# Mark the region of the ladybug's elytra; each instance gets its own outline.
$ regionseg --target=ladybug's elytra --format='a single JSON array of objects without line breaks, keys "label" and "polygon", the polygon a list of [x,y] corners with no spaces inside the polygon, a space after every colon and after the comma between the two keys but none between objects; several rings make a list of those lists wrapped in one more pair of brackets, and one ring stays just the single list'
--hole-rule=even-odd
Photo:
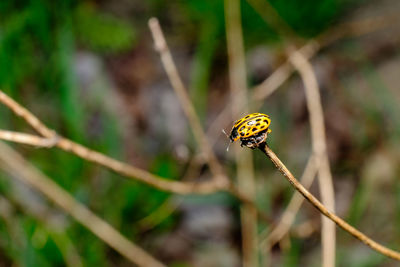
[{"label": "ladybug's elytra", "polygon": [[268,115],[260,113],[252,113],[242,118],[235,122],[230,134],[229,137],[232,143],[238,140],[242,141],[241,142],[241,146],[246,146],[253,149],[265,141],[269,133],[271,133],[271,129],[269,129],[270,124],[271,120]]}]

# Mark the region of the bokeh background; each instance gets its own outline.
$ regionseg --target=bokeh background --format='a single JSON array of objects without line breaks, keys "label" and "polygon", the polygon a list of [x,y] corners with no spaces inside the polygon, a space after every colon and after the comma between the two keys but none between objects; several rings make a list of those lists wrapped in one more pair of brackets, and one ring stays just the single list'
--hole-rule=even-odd
[{"label": "bokeh background", "polygon": [[[205,129],[208,129],[221,110],[231,104],[230,98],[224,4],[222,0],[150,1],[126,0],[107,1],[49,0],[0,0],[0,89],[31,111],[61,135],[91,148],[169,179],[206,179],[210,177],[208,166],[198,156],[199,149],[177,98],[172,89],[153,44],[147,24],[150,17],[158,17],[178,68]],[[395,0],[326,0],[314,1],[244,0],[240,2],[246,62],[248,88],[258,85],[287,60],[287,47],[300,47],[314,38],[322,47],[311,60],[321,89],[330,162],[334,180],[337,213],[353,225],[382,243],[400,248],[400,184],[399,180],[400,146],[400,57],[399,53],[400,33],[400,2]],[[13,148],[81,202],[159,260],[171,266],[242,266],[240,201],[226,193],[217,193],[205,196],[181,196],[163,192],[113,173],[104,168],[57,149],[49,149],[13,144]],[[128,266],[132,264],[36,191],[19,182],[6,172],[0,170],[0,266]],[[309,123],[302,80],[294,73],[274,94],[264,100],[260,109],[250,111],[268,113],[272,117],[270,145],[297,177],[301,175],[311,150]],[[321,266],[320,215],[307,203],[301,208],[291,232],[267,253],[259,253],[259,261],[268,266]],[[255,197],[258,208],[277,221],[294,191],[259,151],[254,151],[254,168],[257,192]],[[345,232],[337,230],[337,266],[397,266],[394,262],[371,250]],[[236,180],[234,150],[226,151],[227,139],[221,132],[213,148],[232,180]],[[0,128],[31,133],[25,122],[1,105],[0,110]],[[260,220],[257,226],[260,234],[271,226]],[[231,119],[216,130],[224,128],[228,131],[232,124]],[[310,189],[319,197],[316,181]],[[191,174],[192,167],[201,171]]]}]

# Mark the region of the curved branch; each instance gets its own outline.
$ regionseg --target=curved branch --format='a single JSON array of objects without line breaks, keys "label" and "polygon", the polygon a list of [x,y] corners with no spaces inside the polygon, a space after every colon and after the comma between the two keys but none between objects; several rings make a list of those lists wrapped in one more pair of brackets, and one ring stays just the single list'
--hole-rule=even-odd
[{"label": "curved branch", "polygon": [[[319,188],[323,204],[334,212],[335,206],[334,191],[327,150],[324,119],[320,93],[317,81],[316,76],[310,63],[306,57],[300,52],[295,51],[289,58],[290,61],[300,74],[302,80],[304,85],[307,106],[309,114],[310,126],[311,130],[312,146],[313,153],[317,162],[318,168],[318,172]],[[326,218],[322,217],[322,262],[324,267],[335,267],[336,236],[334,224]]]},{"label": "curved branch", "polygon": [[280,160],[276,154],[268,147],[266,143],[261,143],[259,149],[272,161],[275,166],[283,175],[297,191],[301,193],[315,208],[325,216],[335,223],[340,227],[355,237],[374,250],[386,256],[394,259],[400,261],[400,253],[384,246],[378,243],[367,236],[352,226],[332,212],[331,212],[299,182],[287,168]]},{"label": "curved branch", "polygon": [[158,20],[157,18],[151,18],[148,23],[150,29],[154,40],[155,48],[159,53],[163,65],[168,77],[185,113],[187,117],[195,138],[198,143],[200,150],[204,153],[211,170],[216,186],[225,187],[229,187],[230,181],[224,173],[223,169],[216,156],[211,146],[201,125],[199,118],[196,113],[195,109],[189,97],[186,89],[179,74],[166,41]]},{"label": "curved branch", "polygon": [[4,104],[17,115],[23,118],[35,130],[43,136],[43,137],[33,135],[2,130],[0,133],[0,138],[9,141],[27,144],[40,147],[45,147],[54,146],[78,156],[84,159],[101,165],[129,178],[134,179],[152,186],[161,190],[181,194],[207,194],[222,190],[230,191],[230,188],[219,188],[213,180],[198,183],[194,182],[190,182],[172,181],[150,173],[144,170],[122,162],[117,160],[60,136],[54,131],[49,128],[28,110],[15,101],[0,90],[0,101]]},{"label": "curved branch", "polygon": [[[295,219],[295,217],[303,202],[304,198],[297,192],[295,192],[276,226],[267,234],[267,232],[261,234],[265,237],[261,242],[262,249],[270,249],[273,245],[281,240],[286,234],[290,229]],[[314,156],[312,154],[309,158],[300,180],[303,185],[307,189],[311,186],[318,169],[317,163]]]}]

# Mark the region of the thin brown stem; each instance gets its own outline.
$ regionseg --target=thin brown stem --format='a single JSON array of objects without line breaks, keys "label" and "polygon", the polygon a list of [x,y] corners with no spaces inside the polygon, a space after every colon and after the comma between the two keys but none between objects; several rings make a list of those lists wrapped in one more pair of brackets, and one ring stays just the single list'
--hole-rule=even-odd
[{"label": "thin brown stem", "polygon": [[65,138],[60,138],[56,145],[58,147],[65,151],[70,152],[86,160],[102,165],[126,177],[140,181],[161,190],[181,194],[191,194],[195,193],[200,194],[206,194],[218,191],[219,190],[212,181],[207,181],[199,183],[193,182],[188,182],[172,181],[153,174],[141,169],[119,161],[96,151],[92,150]]},{"label": "thin brown stem", "polygon": [[[278,223],[262,241],[261,244],[263,250],[270,249],[273,245],[281,240],[288,232],[295,219],[295,217],[303,202],[304,198],[297,192],[295,192],[290,201],[286,209],[282,215]],[[318,169],[317,163],[313,154],[308,160],[300,181],[304,186],[307,190],[311,186]],[[261,236],[265,236],[267,234],[262,232]]]},{"label": "thin brown stem", "polygon": [[[302,53],[298,52],[293,52],[289,58],[290,61],[300,74],[304,85],[307,106],[310,120],[311,134],[313,153],[318,166],[318,172],[319,186],[322,202],[329,210],[334,211],[335,209],[335,203],[332,176],[330,169],[327,150],[323,112],[320,94],[316,76],[310,63]],[[322,216],[322,265],[325,267],[335,267],[336,236],[334,223]]]},{"label": "thin brown stem", "polygon": [[15,101],[4,93],[5,92],[0,91],[0,102],[1,102],[9,108],[18,116],[22,118],[34,129],[43,136],[49,138],[50,138],[54,137],[55,133],[55,132],[50,129],[46,126],[36,117],[28,110],[22,106],[20,105]]},{"label": "thin brown stem", "polygon": [[[319,50],[321,46],[326,46],[339,39],[348,36],[356,36],[378,30],[386,27],[398,19],[399,18],[390,14],[387,16],[382,16],[360,20],[358,21],[345,23],[337,26],[318,37],[318,41],[311,41],[297,51],[303,55],[305,59],[309,59]],[[289,203],[278,224],[261,242],[261,244],[263,251],[277,242],[287,233],[294,220],[296,214],[302,203],[299,198],[300,194],[296,192]],[[287,80],[294,70],[292,65],[289,60],[281,65],[275,72],[259,85],[253,88],[253,97],[254,101],[260,101],[266,98],[270,95],[286,80]],[[308,188],[307,184],[311,184],[313,180],[313,176],[305,176],[308,171],[312,156],[311,156],[300,181]],[[216,121],[221,119],[225,115],[222,113],[218,116]],[[313,170],[319,169],[315,162]],[[262,232],[261,236],[265,236],[267,234]]]},{"label": "thin brown stem", "polygon": [[262,143],[258,148],[272,161],[275,166],[283,175],[297,191],[301,193],[315,208],[325,216],[334,222],[340,227],[355,237],[374,250],[386,256],[400,261],[400,253],[384,246],[376,242],[349,224],[332,212],[327,209],[323,204],[306,189],[303,186],[293,175],[288,169],[281,161],[275,153],[268,147],[266,143]]},{"label": "thin brown stem", "polygon": [[98,237],[114,249],[133,263],[142,266],[151,266],[160,267],[166,266],[154,258],[144,250],[130,241],[109,224],[96,215],[82,204],[78,202],[66,191],[59,186],[51,179],[40,172],[15,151],[3,143],[0,143],[0,165],[11,175],[34,188],[40,192],[61,208]]},{"label": "thin brown stem", "polygon": [[[247,113],[247,86],[246,69],[243,40],[242,25],[240,11],[240,0],[225,0],[224,3],[228,58],[229,68],[229,75],[231,96],[232,110],[233,117],[236,118],[242,106]],[[241,222],[242,250],[243,254],[242,261],[244,267],[253,267],[258,266],[257,216],[257,211],[253,205],[246,204],[241,206],[240,213]],[[237,180],[239,192],[251,200],[254,200],[255,190],[255,185],[252,153],[248,150],[244,156],[240,151],[240,147],[235,146],[235,157],[237,165]]]},{"label": "thin brown stem", "polygon": [[215,179],[216,184],[221,187],[226,187],[230,181],[223,173],[223,169],[216,157],[202,127],[193,105],[189,97],[186,89],[180,77],[177,69],[172,57],[161,28],[158,19],[154,18],[151,18],[148,23],[154,40],[155,48],[159,53],[162,63],[174,90],[188,119],[190,125],[193,131],[193,134],[205,156]]},{"label": "thin brown stem", "polygon": [[209,194],[220,190],[213,181],[208,181],[199,183],[193,182],[184,182],[168,180],[141,169],[117,160],[67,139],[56,134],[56,132],[50,129],[28,110],[23,107],[1,91],[0,92],[0,101],[16,114],[26,120],[34,129],[45,137],[45,138],[27,134],[8,131],[4,131],[0,138],[4,137],[4,140],[23,143],[35,146],[41,146],[48,147],[49,143],[67,152],[69,152],[88,161],[96,163],[108,168],[126,177],[140,181],[161,190],[181,194]]},{"label": "thin brown stem", "polygon": [[56,144],[58,140],[57,135],[54,135],[54,137],[48,138],[41,137],[29,134],[22,133],[4,130],[0,130],[0,139],[12,142],[30,145],[38,147],[44,147],[48,148],[52,147]]}]

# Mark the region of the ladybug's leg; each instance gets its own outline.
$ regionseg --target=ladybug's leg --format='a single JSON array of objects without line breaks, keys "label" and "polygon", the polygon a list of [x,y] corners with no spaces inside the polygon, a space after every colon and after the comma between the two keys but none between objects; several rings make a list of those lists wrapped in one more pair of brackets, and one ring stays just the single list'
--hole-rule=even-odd
[{"label": "ladybug's leg", "polygon": [[243,140],[242,138],[241,141],[240,145],[242,148],[245,144],[246,146],[245,142],[244,138]]},{"label": "ladybug's leg", "polygon": [[250,137],[250,138],[247,146],[253,149],[254,149],[256,144],[257,144],[256,138],[254,136]]},{"label": "ladybug's leg", "polygon": [[262,133],[256,138],[257,140],[256,144],[257,146],[262,143],[267,139],[267,132],[263,132],[265,133]]}]

